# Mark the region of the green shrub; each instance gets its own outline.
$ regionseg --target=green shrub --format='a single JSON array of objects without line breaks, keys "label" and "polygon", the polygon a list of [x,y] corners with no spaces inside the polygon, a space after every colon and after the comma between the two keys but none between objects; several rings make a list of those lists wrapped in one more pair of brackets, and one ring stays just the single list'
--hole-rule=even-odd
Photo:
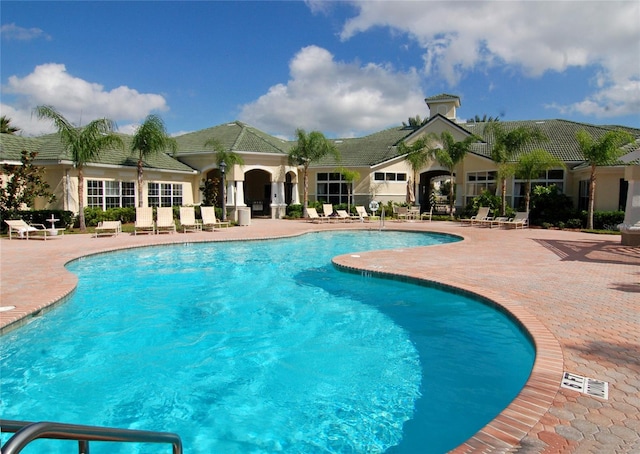
[{"label": "green shrub", "polygon": [[390,217],[393,216],[393,212],[394,202],[389,200],[386,204],[387,205],[383,206],[381,203],[378,212],[374,214],[381,214],[381,211],[384,207],[385,214],[386,217]]},{"label": "green shrub", "polygon": [[322,213],[323,203],[325,202],[319,201],[311,202],[310,200],[308,203],[308,207],[315,208],[320,213]]},{"label": "green shrub", "polygon": [[566,228],[573,229],[578,229],[582,228],[583,225],[581,219],[576,218],[572,218],[567,220],[566,224]]},{"label": "green shrub", "polygon": [[[617,225],[624,221],[625,211],[595,211],[593,215],[593,226],[595,230],[609,230],[613,231],[617,230]],[[587,224],[586,220],[588,215],[587,211],[581,211],[581,217],[583,220],[583,225]]]},{"label": "green shrub", "polygon": [[123,223],[134,223],[136,212],[134,207],[118,208],[110,208],[104,211],[101,208],[89,207],[85,209],[85,225],[94,227],[103,221],[115,221],[119,220]]},{"label": "green shrub", "polygon": [[[489,207],[492,214],[493,215],[500,212],[501,206],[501,198],[488,191],[483,191],[482,193],[471,200],[464,209],[460,216],[468,218],[477,214],[478,210],[481,206],[485,207]],[[513,210],[507,207],[512,214]],[[505,215],[510,216],[509,212]]]},{"label": "green shrub", "polygon": [[286,216],[287,218],[296,219],[302,218],[303,210],[303,205],[301,204],[291,204],[286,207]]},{"label": "green shrub", "polygon": [[569,219],[576,217],[571,198],[561,192],[556,185],[551,185],[547,187],[536,186],[533,191],[531,199],[531,206],[529,219],[531,224],[536,225],[543,225],[544,223],[556,225],[561,221],[565,222]]}]

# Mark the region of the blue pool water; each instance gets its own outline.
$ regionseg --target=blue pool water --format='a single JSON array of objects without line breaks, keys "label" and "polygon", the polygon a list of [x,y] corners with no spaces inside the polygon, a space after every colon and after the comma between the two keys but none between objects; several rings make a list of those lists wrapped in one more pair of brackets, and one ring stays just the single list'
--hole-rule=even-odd
[{"label": "blue pool water", "polygon": [[[79,276],[79,287],[69,302],[22,328],[0,338],[1,395],[0,413],[5,419],[41,420],[178,432],[188,453],[442,453],[458,445],[486,424],[516,396],[528,377],[535,357],[531,342],[506,315],[472,298],[423,285],[338,271],[329,261],[337,254],[376,249],[389,249],[453,241],[452,237],[414,233],[412,232],[322,232],[284,240],[179,245],[136,249],[90,257],[71,263],[68,268]],[[167,445],[91,443],[91,453],[170,453]],[[25,453],[70,451],[69,441],[36,441]]]}]

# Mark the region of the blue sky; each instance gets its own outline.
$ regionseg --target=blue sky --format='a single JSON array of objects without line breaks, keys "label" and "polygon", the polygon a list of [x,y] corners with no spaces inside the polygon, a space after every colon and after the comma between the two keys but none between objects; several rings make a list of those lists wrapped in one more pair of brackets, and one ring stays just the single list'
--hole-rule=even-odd
[{"label": "blue sky", "polygon": [[130,133],[150,112],[160,114],[173,135],[240,120],[276,136],[292,138],[296,128],[321,131],[329,137],[359,136],[397,125],[414,115],[429,116],[424,98],[446,92],[461,97],[460,121],[478,115],[500,116],[504,121],[561,118],[579,122],[640,127],[640,1],[432,1],[334,2],[152,1],[36,2],[3,0],[1,6],[1,111],[28,136],[52,131],[50,124],[36,121],[30,113],[36,105],[50,104],[79,126],[101,116],[115,120],[122,132]]}]

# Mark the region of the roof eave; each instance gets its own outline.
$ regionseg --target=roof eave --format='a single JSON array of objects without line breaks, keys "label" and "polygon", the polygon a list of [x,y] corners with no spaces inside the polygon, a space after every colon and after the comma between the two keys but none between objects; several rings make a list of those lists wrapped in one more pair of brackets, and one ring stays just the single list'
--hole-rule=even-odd
[{"label": "roof eave", "polygon": [[[112,164],[96,163],[93,162],[89,163],[85,163],[84,167],[102,168],[109,169],[125,169],[136,170],[136,166],[128,166],[116,164]],[[144,166],[143,167],[144,170],[166,173],[193,174],[194,175],[200,172],[194,169],[190,170],[185,170],[169,169]]]}]

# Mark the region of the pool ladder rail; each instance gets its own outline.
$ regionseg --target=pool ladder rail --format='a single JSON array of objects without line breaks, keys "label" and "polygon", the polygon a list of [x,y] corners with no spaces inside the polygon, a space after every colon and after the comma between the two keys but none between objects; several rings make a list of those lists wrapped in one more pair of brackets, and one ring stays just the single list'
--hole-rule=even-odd
[{"label": "pool ladder rail", "polygon": [[160,432],[92,426],[69,424],[54,422],[33,422],[17,421],[0,419],[0,432],[15,433],[1,448],[1,454],[17,454],[32,441],[43,438],[47,439],[72,440],[78,441],[78,454],[89,454],[89,441],[97,441],[147,443],[163,443],[172,444],[173,454],[183,454],[182,443],[178,434],[167,432]]}]

